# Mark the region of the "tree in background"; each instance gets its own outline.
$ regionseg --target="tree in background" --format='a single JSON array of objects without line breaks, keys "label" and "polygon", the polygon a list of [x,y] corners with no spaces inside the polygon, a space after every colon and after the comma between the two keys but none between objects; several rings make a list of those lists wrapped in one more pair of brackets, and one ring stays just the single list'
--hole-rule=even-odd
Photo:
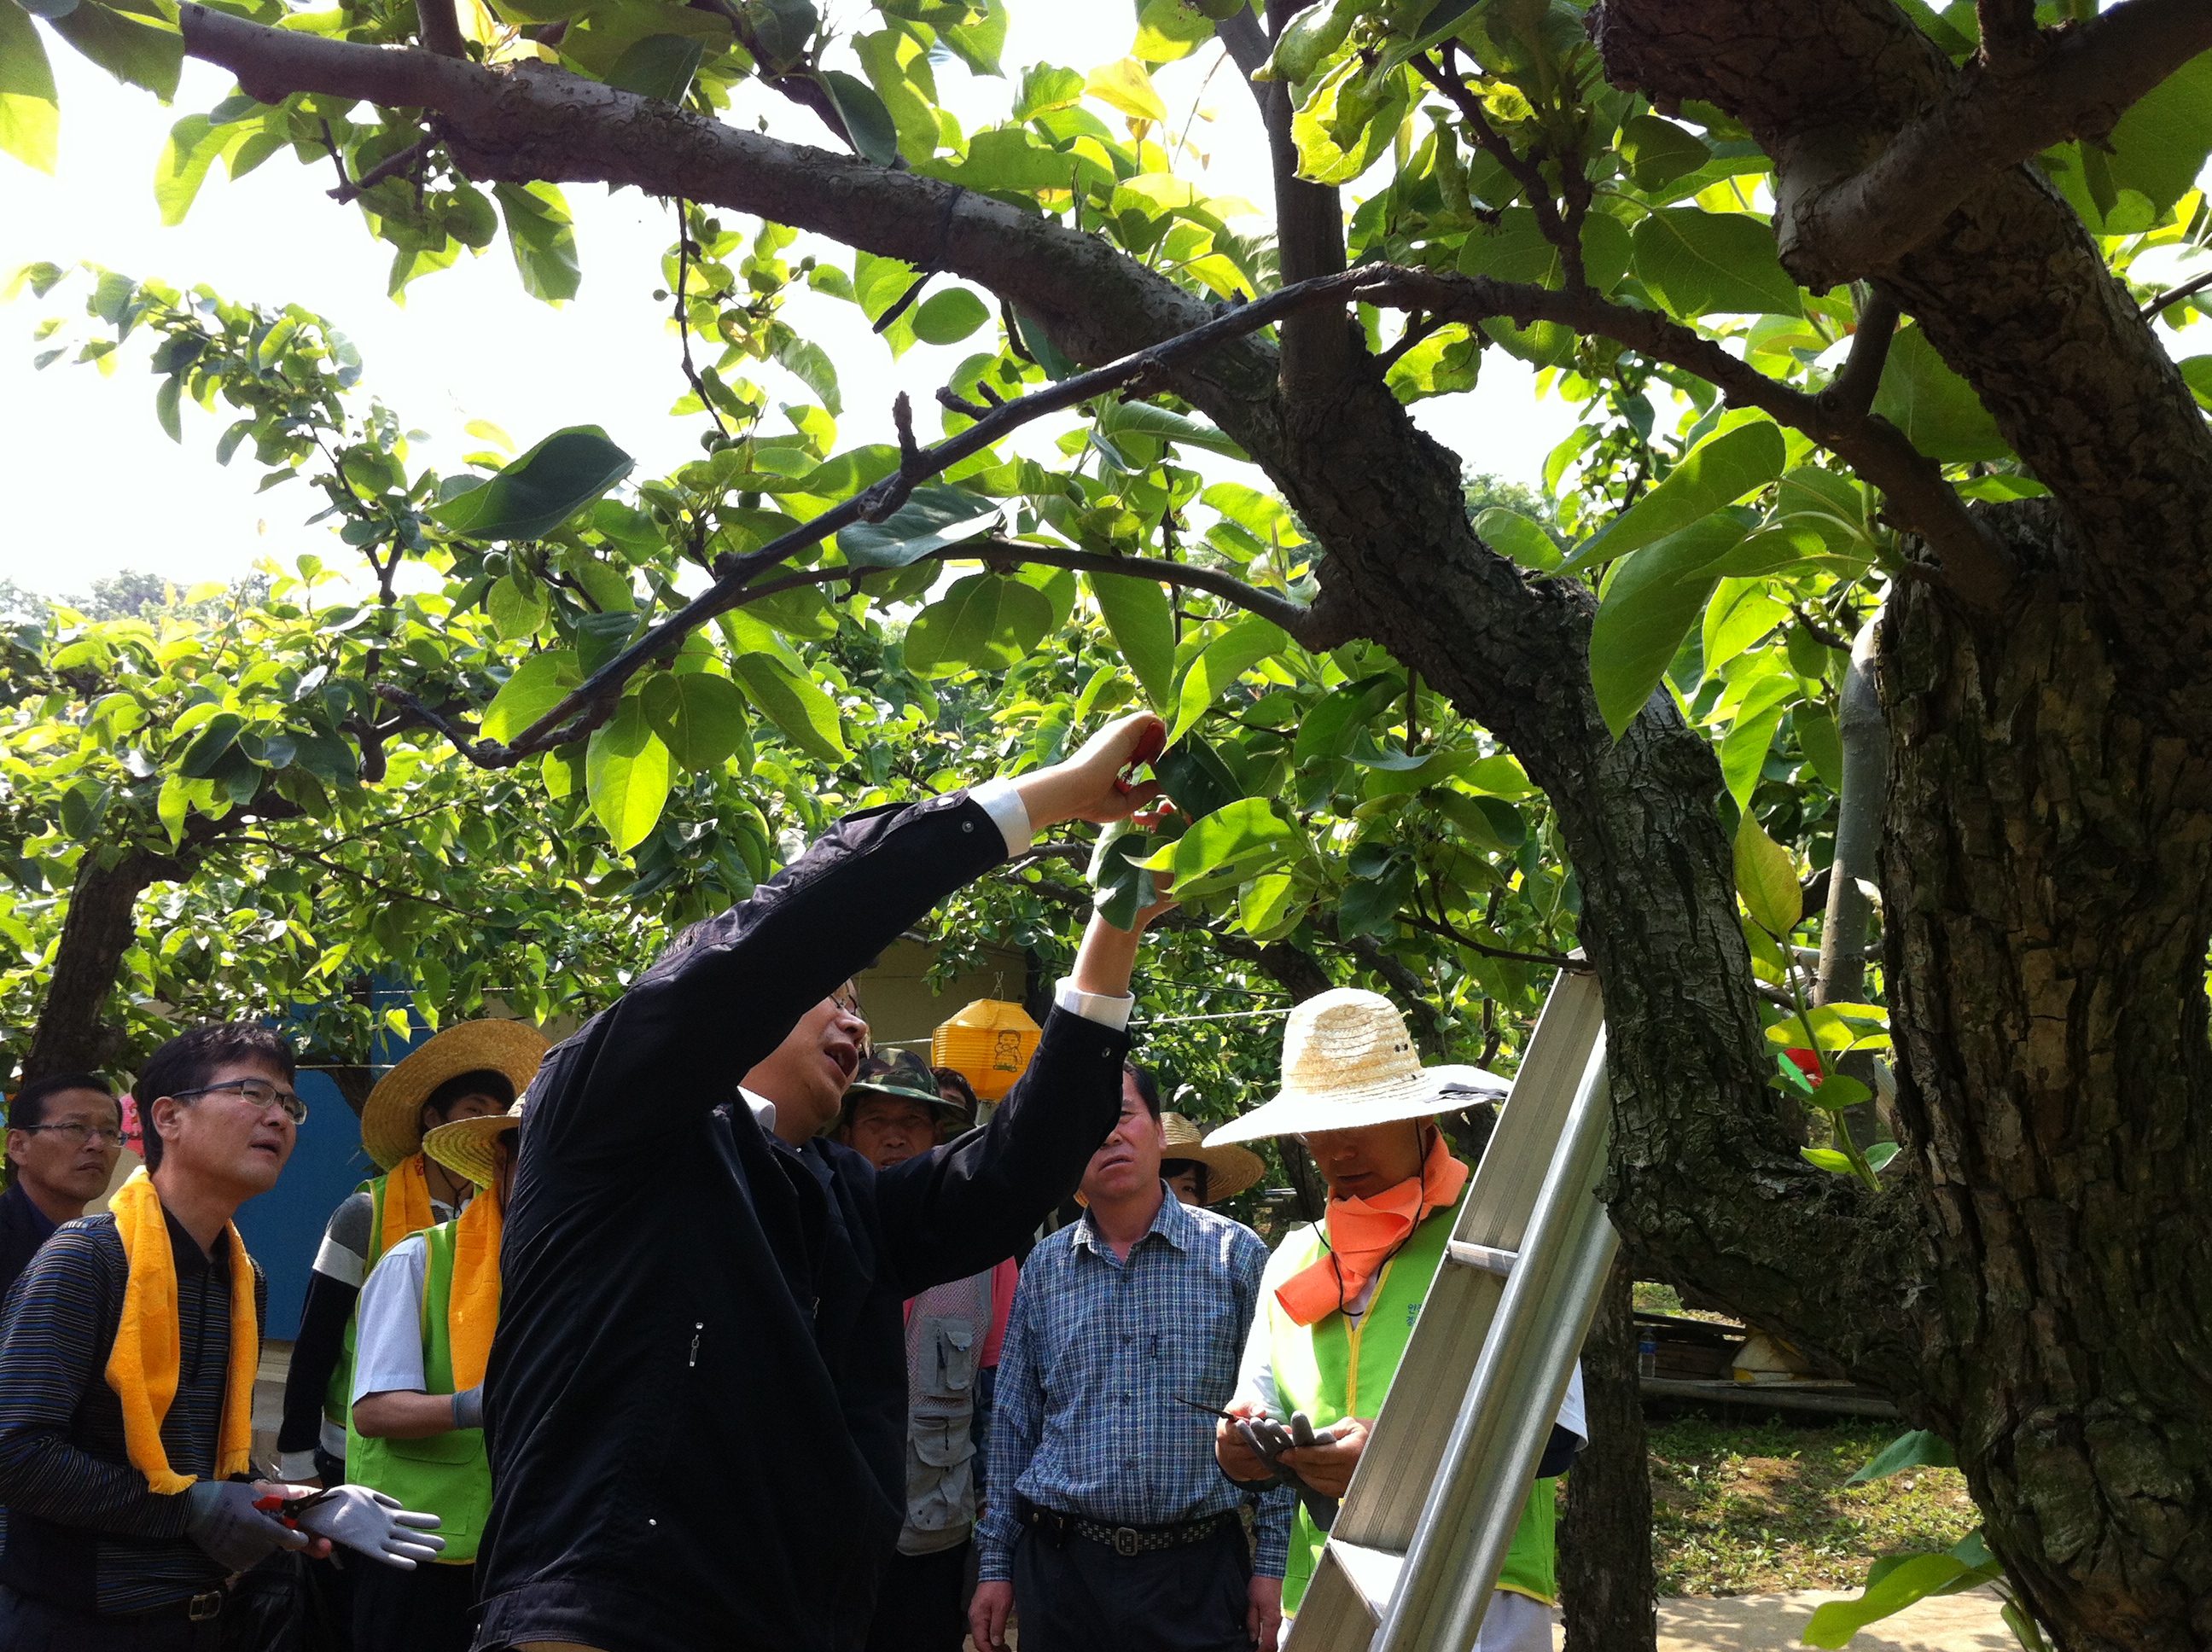
[{"label": "tree in background", "polygon": [[[1610,1206],[1648,1272],[1698,1288],[1839,1359],[1954,1443],[2024,1608],[2067,1649],[2199,1648],[2212,1641],[2212,1414],[2205,964],[2211,917],[2200,630],[2212,449],[2177,331],[2196,317],[2212,11],[2182,0],[1898,6],[1890,0],[1350,0],[1147,1],[1130,57],[1086,73],[1039,64],[1008,81],[1006,118],[969,130],[939,103],[938,76],[1000,74],[997,0],[885,0],[838,36],[806,0],[561,0],[331,11],[76,0],[43,24],[0,5],[7,148],[51,161],[50,35],[164,94],[185,52],[232,70],[239,91],[174,129],[157,187],[180,213],[219,157],[234,176],[281,153],[336,171],[405,284],[506,234],[529,292],[572,292],[577,261],[562,183],[630,184],[680,203],[664,278],[704,458],[626,496],[605,436],[564,431],[480,478],[424,478],[386,441],[322,483],[382,587],[326,696],[363,775],[437,738],[489,774],[532,766],[556,802],[583,794],[618,855],[652,839],[681,780],[763,720],[837,774],[840,804],[889,793],[946,684],[976,672],[1003,757],[1025,762],[1139,693],[1170,714],[1176,820],[1100,846],[1092,880],[1110,910],[1160,865],[1210,930],[1427,983],[1442,1038],[1473,1042],[1478,1001],[1519,1011],[1571,931],[1606,988],[1616,1114]],[[1794,947],[1838,820],[1803,768],[1840,779],[1845,651],[1879,607],[1869,651],[1890,744],[1878,865],[1842,867],[1828,896],[1879,889],[1887,1007],[1826,1002]],[[1413,427],[1405,404],[1468,387],[1490,349],[1530,359],[1585,416],[1546,473],[1571,552],[1509,507],[1468,511],[1462,461]],[[838,449],[836,365],[783,313],[794,283],[859,305],[890,346],[983,336],[941,393],[943,441]],[[1149,69],[1203,48],[1233,58],[1275,157],[1273,244],[1206,191]],[[1898,1042],[1894,1157],[1818,1121],[1865,1098],[1838,1059]],[[201,364],[187,343],[159,357],[158,410],[284,389]],[[197,305],[106,276],[92,302],[111,334]],[[754,130],[779,97],[819,118],[844,154]],[[426,630],[488,635],[481,674],[400,645]],[[774,412],[745,363],[776,360],[815,398]],[[805,814],[799,769],[755,762],[748,780]],[[276,356],[308,323],[250,321],[234,347]],[[1048,417],[1064,463],[1018,457],[1006,438]],[[882,653],[848,673],[830,642],[876,625]],[[1269,489],[1206,477],[1212,452],[1249,456]],[[396,589],[403,561],[443,580],[434,604]],[[1083,610],[1085,645],[1044,648]],[[799,229],[851,251],[799,252]]]}]

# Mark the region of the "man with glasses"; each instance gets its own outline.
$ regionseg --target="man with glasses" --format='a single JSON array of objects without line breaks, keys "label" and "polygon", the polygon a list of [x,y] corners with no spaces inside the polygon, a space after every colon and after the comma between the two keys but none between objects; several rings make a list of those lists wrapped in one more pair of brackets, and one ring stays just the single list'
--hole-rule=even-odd
[{"label": "man with glasses", "polygon": [[146,1166],[114,1194],[108,1212],[68,1224],[40,1249],[0,1313],[0,1495],[11,1520],[0,1570],[0,1648],[69,1648],[73,1652],[182,1652],[218,1643],[234,1579],[281,1548],[327,1554],[332,1532],[357,1546],[362,1534],[333,1523],[368,1493],[301,1515],[297,1530],[256,1508],[257,1500],[301,1490],[249,1479],[252,1389],[265,1311],[265,1280],[244,1248],[232,1218],[240,1206],[276,1183],[307,1109],[293,1089],[294,1059],[281,1038],[258,1025],[203,1026],[162,1046],[137,1078]]},{"label": "man with glasses", "polygon": [[8,1107],[7,1157],[15,1176],[0,1199],[0,1301],[3,1298],[39,1249],[60,1224],[82,1216],[86,1205],[106,1192],[121,1150],[120,1106],[106,1080],[85,1072],[56,1074],[24,1087]]}]

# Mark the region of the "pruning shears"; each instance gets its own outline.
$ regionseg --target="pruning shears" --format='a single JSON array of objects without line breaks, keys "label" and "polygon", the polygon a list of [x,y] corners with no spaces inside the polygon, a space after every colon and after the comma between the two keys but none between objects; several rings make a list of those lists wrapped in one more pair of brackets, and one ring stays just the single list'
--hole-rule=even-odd
[{"label": "pruning shears", "polygon": [[1340,1499],[1323,1493],[1279,1460],[1284,1452],[1333,1442],[1334,1433],[1328,1430],[1317,1436],[1306,1412],[1294,1411],[1287,1424],[1270,1418],[1248,1418],[1180,1396],[1172,1396],[1179,1404],[1231,1422],[1246,1444],[1270,1467],[1275,1482],[1294,1489],[1317,1529],[1328,1533],[1340,1508]]},{"label": "pruning shears", "polygon": [[1164,752],[1166,738],[1165,725],[1155,722],[1142,735],[1115,782],[1118,793],[1126,796],[1133,788],[1132,777],[1136,770],[1153,762]]},{"label": "pruning shears", "polygon": [[257,1500],[253,1506],[257,1510],[271,1515],[289,1528],[298,1529],[298,1515],[336,1495],[336,1488],[327,1488],[302,1497],[286,1498],[273,1494]]}]

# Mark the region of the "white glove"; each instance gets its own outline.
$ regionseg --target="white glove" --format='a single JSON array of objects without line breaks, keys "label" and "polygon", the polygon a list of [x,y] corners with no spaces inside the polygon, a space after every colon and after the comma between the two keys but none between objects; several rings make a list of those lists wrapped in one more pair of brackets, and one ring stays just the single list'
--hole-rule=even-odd
[{"label": "white glove", "polygon": [[434,1559],[445,1546],[444,1539],[432,1534],[441,1522],[435,1514],[404,1510],[395,1498],[359,1485],[344,1485],[300,1510],[295,1520],[300,1529],[343,1545],[381,1563],[404,1570],[414,1570],[418,1563]]}]

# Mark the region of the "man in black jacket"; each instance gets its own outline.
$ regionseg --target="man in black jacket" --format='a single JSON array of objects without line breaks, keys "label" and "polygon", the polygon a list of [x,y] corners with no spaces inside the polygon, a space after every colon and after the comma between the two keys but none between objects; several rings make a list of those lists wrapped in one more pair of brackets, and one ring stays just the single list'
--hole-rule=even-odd
[{"label": "man in black jacket", "polygon": [[901,1301],[927,1287],[993,1266],[1067,1193],[1117,1120],[1135,935],[1094,923],[1025,1076],[988,1127],[884,1171],[812,1133],[833,1116],[865,1047],[866,1026],[843,983],[943,898],[1027,847],[1030,833],[1061,821],[1121,819],[1157,791],[1118,778],[1159,726],[1148,714],[1114,724],[1065,764],[920,804],[850,816],[750,900],[684,933],[618,1003],[551,1053],[532,1089],[518,1181],[507,1218],[501,1319],[485,1383],[495,1501],[480,1553],[481,1648],[584,1647],[624,1652],[707,1646],[836,1652],[860,1646],[902,1515],[906,1391]]}]

